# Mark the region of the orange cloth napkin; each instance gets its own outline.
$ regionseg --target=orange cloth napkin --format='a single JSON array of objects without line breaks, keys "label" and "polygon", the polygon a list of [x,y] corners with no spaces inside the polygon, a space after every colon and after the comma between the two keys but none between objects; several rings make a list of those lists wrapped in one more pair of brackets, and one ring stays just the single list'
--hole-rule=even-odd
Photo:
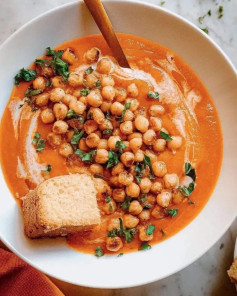
[{"label": "orange cloth napkin", "polygon": [[0,296],[64,296],[64,294],[42,273],[38,271],[23,261],[14,254],[4,250],[0,248]]}]

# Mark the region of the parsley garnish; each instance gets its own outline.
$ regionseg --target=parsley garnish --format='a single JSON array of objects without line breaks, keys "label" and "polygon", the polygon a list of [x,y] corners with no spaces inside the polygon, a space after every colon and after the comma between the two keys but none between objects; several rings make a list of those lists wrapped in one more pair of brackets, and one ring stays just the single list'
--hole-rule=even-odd
[{"label": "parsley garnish", "polygon": [[167,141],[172,141],[173,140],[170,135],[162,131],[160,131],[160,134],[163,139]]},{"label": "parsley garnish", "polygon": [[165,231],[161,228],[160,230],[162,234],[163,238],[166,234]]},{"label": "parsley garnish", "polygon": [[159,100],[159,93],[158,92],[148,91],[148,97],[151,98],[158,100]]},{"label": "parsley garnish", "polygon": [[29,98],[36,95],[40,94],[42,91],[41,89],[34,89],[28,88],[25,93],[25,96]]},{"label": "parsley garnish", "polygon": [[185,174],[193,179],[194,182],[196,179],[196,173],[195,169],[192,168],[190,163],[186,162],[185,165]]},{"label": "parsley garnish", "polygon": [[128,243],[132,241],[133,240],[136,233],[136,229],[134,228],[130,228],[128,229],[123,227],[123,222],[121,218],[119,218],[120,222],[120,226],[119,228],[115,228],[112,230],[108,232],[107,236],[110,237],[122,236],[125,237],[125,241]]},{"label": "parsley garnish", "polygon": [[108,203],[112,200],[111,196],[108,196],[105,200],[106,203]]},{"label": "parsley garnish", "polygon": [[163,6],[165,3],[165,1],[161,1],[160,4],[160,6]]},{"label": "parsley garnish", "polygon": [[122,140],[118,141],[117,140],[115,147],[118,149],[119,153],[123,154],[121,153],[123,153],[123,149],[125,149],[127,147],[123,142]]},{"label": "parsley garnish", "polygon": [[115,119],[121,123],[122,121],[123,123],[123,120],[126,110],[130,108],[131,104],[132,103],[125,103],[124,108],[122,112],[121,116],[116,116]]},{"label": "parsley garnish", "polygon": [[59,50],[57,51],[53,50],[49,47],[47,48],[46,49],[46,55],[53,57],[51,58],[53,59],[48,62],[51,68],[53,69],[54,73],[54,74],[62,76],[63,80],[66,82],[69,76],[69,67],[68,63],[62,60],[61,57],[64,51],[63,50]]},{"label": "parsley garnish", "polygon": [[95,252],[95,256],[97,257],[101,257],[105,254],[104,253],[101,247],[99,245],[97,248],[96,246]]},{"label": "parsley garnish", "polygon": [[105,129],[105,131],[104,129],[102,133],[105,134],[111,134],[112,133],[112,129]]},{"label": "parsley garnish", "polygon": [[105,117],[107,120],[111,120],[111,116],[110,118],[111,115],[109,111],[107,111]]},{"label": "parsley garnish", "polygon": [[142,244],[140,248],[140,250],[147,250],[151,249],[151,246],[147,243],[143,244]]},{"label": "parsley garnish", "polygon": [[82,161],[88,162],[92,162],[94,154],[95,155],[97,151],[98,150],[93,150],[88,153],[85,152],[79,149],[78,148],[75,152],[75,154],[79,156],[80,157]]},{"label": "parsley garnish", "polygon": [[119,257],[124,255],[124,253],[120,253],[116,256]]},{"label": "parsley garnish", "polygon": [[148,203],[144,205],[143,208],[144,209],[149,209],[153,206],[152,205]]},{"label": "parsley garnish", "polygon": [[101,84],[99,79],[98,79],[95,84],[95,88],[99,89],[100,87],[101,89]]},{"label": "parsley garnish", "polygon": [[79,141],[82,137],[84,133],[84,131],[82,130],[79,132],[77,128],[74,128],[74,132],[73,136],[71,140],[71,144],[73,145],[77,145]]},{"label": "parsley garnish", "polygon": [[84,120],[83,115],[79,114],[77,114],[74,110],[70,109],[69,109],[67,113],[67,119],[76,120],[80,123],[78,124],[83,124],[84,122]]},{"label": "parsley garnish", "polygon": [[201,28],[201,30],[207,34],[209,34],[209,31],[207,27],[205,28]]},{"label": "parsley garnish", "polygon": [[41,139],[41,135],[39,133],[35,133],[35,135],[32,141],[32,144],[35,145],[36,145],[36,151],[38,152],[42,152],[44,150],[45,146],[45,140],[43,139]]},{"label": "parsley garnish", "polygon": [[190,196],[193,191],[195,187],[195,183],[193,182],[191,182],[188,187],[184,186],[180,187],[179,189],[182,195],[186,196]]},{"label": "parsley garnish", "polygon": [[219,6],[218,11],[218,19],[219,19],[223,17],[223,6]]},{"label": "parsley garnish", "polygon": [[172,216],[170,217],[175,217],[178,213],[178,209],[171,209],[167,210],[168,215]]},{"label": "parsley garnish", "polygon": [[131,201],[132,198],[130,196],[126,196],[124,202],[122,204],[122,209],[127,210],[129,209]]},{"label": "parsley garnish", "polygon": [[20,82],[24,81],[28,82],[35,79],[37,76],[36,72],[34,70],[26,69],[22,68],[19,72],[19,73],[15,75],[14,79],[15,81],[15,85],[19,85],[20,83]]},{"label": "parsley garnish", "polygon": [[94,70],[91,66],[86,70],[85,71],[86,76],[87,75],[92,73]]},{"label": "parsley garnish", "polygon": [[52,169],[52,165],[50,164],[48,164],[47,169],[43,170],[42,171],[48,174],[51,170]]},{"label": "parsley garnish", "polygon": [[32,139],[32,144],[35,145],[36,145],[41,136],[40,133],[35,133],[33,140]]},{"label": "parsley garnish", "polygon": [[116,153],[111,149],[110,148],[109,154],[109,158],[107,164],[107,168],[109,168],[114,167],[117,163],[118,165],[119,159],[119,158],[117,154],[118,153]]},{"label": "parsley garnish", "polygon": [[194,205],[195,203],[195,202],[189,199],[188,202],[190,204]]},{"label": "parsley garnish", "polygon": [[148,235],[152,235],[155,229],[155,226],[154,225],[150,225],[147,227],[146,234]]},{"label": "parsley garnish", "polygon": [[198,18],[198,21],[201,25],[204,19],[207,15],[210,16],[211,16],[211,10],[207,10],[209,11],[204,15]]},{"label": "parsley garnish", "polygon": [[86,96],[90,93],[90,89],[88,88],[84,88],[83,90],[82,88],[80,92],[81,96]]}]

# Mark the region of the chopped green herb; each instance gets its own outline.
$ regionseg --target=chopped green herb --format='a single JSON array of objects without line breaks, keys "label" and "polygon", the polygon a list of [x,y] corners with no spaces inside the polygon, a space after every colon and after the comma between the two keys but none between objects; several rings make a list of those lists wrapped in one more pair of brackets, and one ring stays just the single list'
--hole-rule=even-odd
[{"label": "chopped green herb", "polygon": [[109,158],[107,164],[107,168],[109,168],[114,167],[117,163],[118,165],[119,159],[119,158],[117,154],[118,153],[116,153],[111,149],[110,148],[109,154]]},{"label": "chopped green herb", "polygon": [[94,70],[91,66],[86,70],[85,71],[86,76],[87,75],[92,73]]},{"label": "chopped green herb", "polygon": [[180,187],[179,189],[182,195],[186,196],[190,196],[193,191],[195,187],[195,183],[193,182],[191,182],[188,187],[184,186]]},{"label": "chopped green herb", "polygon": [[155,226],[154,225],[150,225],[147,227],[146,234],[148,235],[152,235],[155,229]]},{"label": "chopped green herb", "polygon": [[210,16],[211,16],[211,10],[208,10],[207,14]]},{"label": "chopped green herb", "polygon": [[125,103],[124,107],[124,111],[123,109],[121,116],[116,116],[115,119],[121,123],[122,121],[123,123],[123,119],[127,109],[129,109],[131,105],[131,103]]},{"label": "chopped green herb", "polygon": [[72,117],[76,116],[77,114],[74,110],[70,109],[69,109],[67,113],[67,118],[70,119]]},{"label": "chopped green herb", "polygon": [[185,165],[185,174],[193,179],[194,183],[196,179],[196,170],[192,168],[190,163],[186,162]]},{"label": "chopped green herb", "polygon": [[141,182],[141,177],[137,176],[135,176],[135,178],[140,185]]},{"label": "chopped green herb", "polygon": [[33,140],[32,139],[32,144],[35,145],[36,145],[41,136],[40,133],[35,133]]},{"label": "chopped green herb", "polygon": [[25,104],[20,104],[18,107],[18,109],[21,109],[24,105]]},{"label": "chopped green herb", "polygon": [[34,107],[30,110],[33,112],[37,111],[39,108],[38,107]]},{"label": "chopped green herb", "polygon": [[147,250],[151,249],[151,246],[147,243],[143,244],[142,244],[140,248],[140,250]]},{"label": "chopped green herb", "polygon": [[155,178],[153,172],[151,163],[150,156],[149,158],[146,154],[144,157],[144,161],[145,167],[149,167],[150,173],[149,177],[150,179],[154,179]]},{"label": "chopped green herb", "polygon": [[159,93],[158,92],[148,91],[148,97],[151,98],[158,100],[159,100]]},{"label": "chopped green herb", "polygon": [[167,213],[172,217],[175,217],[178,213],[178,209],[170,209],[168,211],[167,209]]},{"label": "chopped green herb", "polygon": [[125,237],[125,241],[128,243],[130,243],[133,239],[136,233],[136,229],[134,228],[130,228],[128,229],[123,227],[123,222],[121,218],[119,218],[120,222],[120,226],[119,228],[115,228],[112,230],[108,232],[107,236],[110,237],[122,236]]},{"label": "chopped green herb", "polygon": [[41,89],[34,89],[28,88],[25,93],[25,96],[29,98],[36,95],[40,94],[42,91]]},{"label": "chopped green herb", "polygon": [[98,79],[95,84],[95,88],[99,89],[100,87],[101,89],[101,84],[99,79]]},{"label": "chopped green herb", "polygon": [[150,180],[154,180],[155,178],[155,176],[151,174],[148,176]]},{"label": "chopped green herb", "polygon": [[84,88],[83,90],[82,88],[80,92],[81,96],[86,96],[90,93],[90,89],[88,88]]},{"label": "chopped green herb", "polygon": [[160,4],[160,6],[163,6],[165,3],[165,1],[161,1]]},{"label": "chopped green herb", "polygon": [[219,6],[218,11],[218,17],[219,19],[223,17],[223,6]]},{"label": "chopped green herb", "polygon": [[127,210],[129,209],[131,201],[132,198],[130,196],[126,196],[124,202],[122,204],[122,209]]},{"label": "chopped green herb", "polygon": [[161,228],[160,230],[162,234],[163,238],[166,234],[165,231]]},{"label": "chopped green herb", "polygon": [[39,139],[37,143],[36,150],[38,152],[42,152],[44,150],[45,146],[45,140],[43,139]]},{"label": "chopped green herb", "polygon": [[52,86],[51,85],[52,83],[48,80],[46,82],[46,87]]},{"label": "chopped green herb", "polygon": [[207,27],[205,28],[201,28],[201,30],[207,34],[209,34],[209,31]]},{"label": "chopped green herb", "polygon": [[78,124],[82,124],[84,123],[84,119],[83,115],[79,114],[78,114],[74,111],[71,109],[69,109],[67,113],[67,119],[74,120],[78,121],[80,123]]},{"label": "chopped green herb", "polygon": [[20,82],[24,81],[28,82],[33,80],[36,79],[37,75],[35,71],[34,70],[26,69],[22,68],[19,72],[19,73],[15,75],[14,79],[15,81],[15,85],[19,85],[20,83]]},{"label": "chopped green herb", "polygon": [[97,152],[97,150],[93,150],[88,153],[85,152],[79,149],[78,148],[75,152],[75,154],[79,156],[80,157],[82,161],[89,162],[89,163],[92,162],[93,158],[93,157]]},{"label": "chopped green herb", "polygon": [[190,204],[194,205],[196,203],[194,202],[193,201],[189,199],[188,202]]},{"label": "chopped green herb", "polygon": [[116,256],[119,257],[124,255],[124,253],[120,253]]},{"label": "chopped green herb", "polygon": [[97,257],[101,257],[105,254],[104,253],[101,247],[99,245],[97,248],[96,246],[95,252],[95,256]]},{"label": "chopped green herb", "polygon": [[46,59],[36,59],[35,62],[35,64],[42,66],[45,66],[46,63],[50,61]]},{"label": "chopped green herb", "polygon": [[50,164],[48,164],[47,169],[43,170],[42,171],[48,174],[51,170],[52,169],[52,165]]},{"label": "chopped green herb", "polygon": [[54,74],[62,76],[63,80],[66,82],[69,76],[69,67],[68,63],[62,60],[61,57],[64,51],[63,50],[59,50],[57,51],[53,50],[49,47],[47,48],[46,49],[46,55],[48,56],[52,56],[52,60],[50,60],[50,67],[53,69],[54,73]]},{"label": "chopped green herb", "polygon": [[109,111],[107,111],[105,116],[107,120],[111,120],[111,116],[110,118],[111,115]]},{"label": "chopped green herb", "polygon": [[170,135],[162,131],[160,131],[160,134],[163,139],[167,141],[172,141],[173,140]]},{"label": "chopped green herb", "polygon": [[117,228],[115,228],[113,229],[107,233],[107,237],[112,237],[112,238],[117,236]]},{"label": "chopped green herb", "polygon": [[73,145],[77,145],[79,141],[82,137],[84,133],[84,131],[82,130],[79,132],[77,128],[74,128],[74,132],[73,136],[71,140],[71,144]]},{"label": "chopped green herb", "polygon": [[102,133],[105,134],[111,134],[113,130],[111,129],[105,129],[105,131],[104,129]]},{"label": "chopped green herb", "polygon": [[153,206],[152,205],[148,203],[144,205],[143,208],[144,209],[149,209]]},{"label": "chopped green herb", "polygon": [[112,212],[113,210],[112,204],[110,202],[109,204],[109,211]]},{"label": "chopped green herb", "polygon": [[125,242],[126,241],[128,243],[132,241],[136,233],[136,229],[135,228],[131,228],[129,229],[124,229]]},{"label": "chopped green herb", "polygon": [[127,148],[127,147],[123,142],[122,140],[118,141],[117,141],[115,146],[116,148],[117,150],[118,148],[119,153],[123,154],[121,153],[123,153],[123,149]]},{"label": "chopped green herb", "polygon": [[112,200],[111,196],[108,196],[105,200],[106,203],[110,202]]},{"label": "chopped green herb", "polygon": [[143,194],[141,198],[140,199],[140,200],[142,203],[146,201],[147,197],[146,198],[146,194]]}]

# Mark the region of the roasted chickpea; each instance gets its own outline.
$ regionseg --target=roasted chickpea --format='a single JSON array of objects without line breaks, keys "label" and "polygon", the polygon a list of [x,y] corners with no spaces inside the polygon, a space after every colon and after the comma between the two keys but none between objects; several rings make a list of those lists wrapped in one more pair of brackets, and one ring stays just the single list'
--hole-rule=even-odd
[{"label": "roasted chickpea", "polygon": [[83,96],[82,95],[79,99],[79,101],[83,103],[86,107],[88,106],[87,97]]},{"label": "roasted chickpea", "polygon": [[181,192],[177,191],[173,193],[172,196],[172,203],[176,204],[180,204],[184,199],[184,197]]},{"label": "roasted chickpea", "polygon": [[50,96],[50,100],[55,103],[58,102],[63,101],[64,97],[65,97],[65,93],[63,89],[59,88],[55,88],[51,91]]},{"label": "roasted chickpea", "polygon": [[50,132],[47,136],[47,141],[52,148],[56,148],[55,147],[60,145],[61,143],[61,135],[53,134],[55,133]]},{"label": "roasted chickpea", "polygon": [[112,218],[109,222],[107,229],[109,231],[114,230],[112,229],[116,229],[120,227],[120,222],[119,218]]},{"label": "roasted chickpea", "polygon": [[86,144],[86,139],[82,138],[84,139],[80,139],[78,146],[79,149],[86,152],[89,151],[89,148]]},{"label": "roasted chickpea", "polygon": [[98,163],[102,164],[107,162],[109,158],[109,154],[107,150],[103,149],[98,149],[95,157],[95,161]]},{"label": "roasted chickpea", "polygon": [[41,119],[43,123],[47,124],[52,123],[55,119],[55,117],[52,110],[53,109],[47,108],[43,110],[42,110],[40,114]]},{"label": "roasted chickpea", "polygon": [[55,105],[54,103],[53,110],[54,114],[57,120],[64,120],[66,118],[68,110],[68,107],[64,104],[56,103]]},{"label": "roasted chickpea", "polygon": [[112,101],[114,99],[115,95],[115,90],[113,86],[106,86],[102,88],[102,95],[105,100]]},{"label": "roasted chickpea", "polygon": [[77,98],[80,98],[81,96],[81,90],[82,89],[78,88],[74,90],[73,89],[72,95]]},{"label": "roasted chickpea", "polygon": [[153,182],[150,190],[152,193],[157,194],[161,192],[163,188],[163,186],[161,182],[160,181],[157,181]]},{"label": "roasted chickpea", "polygon": [[153,130],[157,132],[158,131],[160,131],[162,127],[162,120],[160,118],[154,117],[150,117],[150,126]]},{"label": "roasted chickpea", "polygon": [[86,145],[90,148],[96,148],[99,143],[100,139],[100,138],[97,134],[93,133],[92,133],[88,135],[86,139]]},{"label": "roasted chickpea", "polygon": [[116,102],[112,103],[110,110],[113,115],[119,115],[117,116],[121,115],[124,109],[124,105],[119,102]]},{"label": "roasted chickpea", "polygon": [[133,164],[134,160],[134,154],[130,152],[125,152],[121,155],[120,159],[123,164],[127,167],[129,167]]},{"label": "roasted chickpea", "polygon": [[84,62],[91,63],[97,62],[98,59],[100,54],[100,50],[98,48],[94,47],[85,52],[84,57],[83,55],[83,59],[86,61]]},{"label": "roasted chickpea", "polygon": [[118,141],[122,141],[121,140],[119,136],[110,136],[108,140],[108,147],[114,150],[116,149],[116,144]]},{"label": "roasted chickpea", "polygon": [[149,112],[151,116],[155,116],[156,117],[164,114],[165,110],[163,106],[159,105],[152,105],[149,110]]},{"label": "roasted chickpea", "polygon": [[114,86],[115,84],[115,82],[112,76],[106,74],[102,74],[104,75],[101,75],[101,85],[102,87],[107,86]]},{"label": "roasted chickpea", "polygon": [[97,69],[96,67],[97,72],[101,73],[102,74],[109,74],[111,72],[112,68],[112,62],[106,58],[102,58],[97,64]]},{"label": "roasted chickpea", "polygon": [[142,145],[142,138],[134,138],[129,141],[129,145],[130,149],[132,149],[134,152],[140,149]]},{"label": "roasted chickpea", "polygon": [[172,136],[172,141],[168,141],[168,143],[167,144],[169,149],[172,150],[176,150],[180,148],[182,144],[182,138],[179,136]]},{"label": "roasted chickpea", "polygon": [[127,135],[133,133],[133,125],[132,121],[126,121],[120,124],[120,130],[123,134]]},{"label": "roasted chickpea", "polygon": [[141,178],[141,181],[139,185],[142,192],[143,193],[148,193],[150,190],[152,184],[149,178],[145,177],[146,178]]},{"label": "roasted chickpea", "polygon": [[61,102],[68,106],[70,106],[71,103],[72,105],[73,107],[73,105],[77,100],[77,98],[76,97],[69,94],[65,94],[65,95]]},{"label": "roasted chickpea", "polygon": [[138,95],[138,89],[135,83],[130,84],[127,88],[127,90],[128,96],[135,97],[139,96]]},{"label": "roasted chickpea", "polygon": [[64,157],[66,158],[67,157],[72,154],[73,154],[73,150],[72,146],[68,143],[62,143],[59,148],[59,154]]},{"label": "roasted chickpea", "polygon": [[168,207],[171,200],[172,196],[171,192],[167,191],[162,191],[161,193],[157,195],[157,201],[158,205],[159,205],[164,208]]},{"label": "roasted chickpea", "polygon": [[165,150],[166,146],[166,141],[163,139],[156,139],[153,144],[153,147],[154,151],[159,152],[163,152]]},{"label": "roasted chickpea", "polygon": [[120,161],[118,164],[113,167],[111,172],[112,176],[118,175],[122,172],[124,171],[124,166]]},{"label": "roasted chickpea", "polygon": [[123,185],[119,183],[117,174],[116,176],[111,176],[110,179],[110,183],[115,187],[123,187]]},{"label": "roasted chickpea", "polygon": [[148,210],[144,210],[138,215],[140,216],[138,216],[141,221],[146,221],[150,220],[150,211]]},{"label": "roasted chickpea", "polygon": [[167,172],[167,168],[165,162],[161,161],[156,161],[152,163],[152,168],[155,175],[155,176],[159,177],[163,177]]},{"label": "roasted chickpea", "polygon": [[87,96],[87,98],[88,104],[92,106],[93,107],[99,107],[102,103],[102,97],[99,90],[95,89],[97,90],[92,90]]},{"label": "roasted chickpea", "polygon": [[140,187],[135,183],[133,182],[127,186],[126,189],[126,194],[129,196],[136,198],[140,195]]},{"label": "roasted chickpea", "polygon": [[73,87],[77,87],[83,85],[83,79],[84,81],[83,74],[84,73],[81,73],[71,72],[68,79],[68,84]]},{"label": "roasted chickpea", "polygon": [[102,102],[102,103],[100,107],[103,113],[104,112],[105,113],[109,111],[111,107],[112,103],[107,101],[106,101]]},{"label": "roasted chickpea", "polygon": [[105,139],[100,139],[99,144],[97,146],[98,149],[103,149],[108,150],[109,149],[108,145],[108,141]]},{"label": "roasted chickpea", "polygon": [[150,129],[148,129],[143,135],[143,142],[147,145],[152,145],[154,142],[156,138],[156,134],[154,130]]},{"label": "roasted chickpea", "polygon": [[90,172],[93,174],[103,175],[103,166],[102,166],[98,164],[94,164],[90,165]]},{"label": "roasted chickpea", "polygon": [[137,162],[142,162],[144,159],[144,152],[140,149],[139,149],[135,152],[134,153],[134,161]]},{"label": "roasted chickpea", "polygon": [[102,109],[97,108],[93,108],[92,111],[93,118],[98,124],[102,124],[103,123],[105,119],[105,115],[104,114],[101,110]]},{"label": "roasted chickpea", "polygon": [[134,117],[134,113],[130,110],[128,108],[125,112],[123,119],[125,121],[133,121]]},{"label": "roasted chickpea", "polygon": [[70,104],[70,108],[78,114],[83,114],[86,109],[86,105],[80,101],[76,101],[76,102],[72,104],[71,102]]},{"label": "roasted chickpea", "polygon": [[164,177],[164,183],[166,188],[168,189],[177,187],[179,184],[179,178],[177,174],[166,174]]},{"label": "roasted chickpea", "polygon": [[140,226],[139,229],[139,239],[142,241],[149,241],[153,239],[153,234],[149,235],[147,233],[147,227],[143,226]]},{"label": "roasted chickpea", "polygon": [[113,190],[112,195],[113,199],[117,202],[123,202],[125,198],[125,192],[123,188],[117,188]]},{"label": "roasted chickpea", "polygon": [[119,128],[115,128],[113,131],[112,135],[115,136],[119,136],[123,141],[126,140],[126,135],[125,135],[121,132]]},{"label": "roasted chickpea", "polygon": [[50,96],[48,92],[43,92],[45,93],[40,94],[36,97],[36,101],[35,101],[38,107],[39,105],[39,107],[46,106],[48,104],[49,98]]},{"label": "roasted chickpea", "polygon": [[36,89],[41,89],[43,91],[46,87],[46,83],[44,78],[42,77],[38,77],[34,80],[33,81],[33,88]]},{"label": "roasted chickpea", "polygon": [[144,133],[148,130],[149,124],[149,122],[147,118],[141,115],[138,115],[135,119],[135,121],[134,121],[136,129],[143,133]]},{"label": "roasted chickpea", "polygon": [[41,71],[42,76],[47,77],[47,78],[52,77],[54,73],[53,72],[52,68],[48,67],[44,67],[41,69],[42,73]]},{"label": "roasted chickpea", "polygon": [[189,176],[185,176],[181,179],[180,186],[184,186],[188,188],[189,186],[193,181],[193,179]]},{"label": "roasted chickpea", "polygon": [[95,73],[91,73],[87,75],[84,83],[87,87],[91,88],[95,87],[96,83],[98,79],[94,74]]},{"label": "roasted chickpea", "polygon": [[155,206],[151,213],[152,217],[154,217],[156,219],[162,219],[166,217],[167,215],[164,209],[165,208],[160,207],[162,206],[156,205],[158,206]]},{"label": "roasted chickpea", "polygon": [[72,64],[76,62],[77,61],[77,57],[73,51],[72,49],[68,48],[67,48],[62,55],[62,59],[70,64]]},{"label": "roasted chickpea", "polygon": [[52,86],[55,88],[64,88],[65,86],[64,82],[62,81],[62,77],[60,76],[54,76],[56,77],[52,77],[51,80]]},{"label": "roasted chickpea", "polygon": [[68,130],[68,125],[65,121],[59,120],[57,121],[53,124],[53,128],[52,129],[55,134],[65,134]]},{"label": "roasted chickpea", "polygon": [[87,120],[84,124],[83,129],[84,127],[85,132],[88,134],[90,134],[96,131],[98,127],[98,123],[97,125],[96,121],[92,120]]},{"label": "roasted chickpea", "polygon": [[94,181],[97,192],[97,199],[104,202],[107,197],[110,196],[111,196],[112,192],[111,188],[106,181],[103,180],[98,178],[94,178]]},{"label": "roasted chickpea", "polygon": [[140,105],[138,100],[136,99],[131,99],[133,100],[127,99],[126,102],[130,102],[130,104],[131,104],[129,109],[134,112],[138,109],[139,105]]},{"label": "roasted chickpea", "polygon": [[108,130],[106,129],[110,130],[113,130],[113,126],[110,120],[105,119],[102,124],[99,125],[99,129],[103,131],[104,130]]},{"label": "roasted chickpea", "polygon": [[129,208],[129,213],[133,215],[139,215],[143,209],[139,202],[136,200],[135,200],[131,202]]},{"label": "roasted chickpea", "polygon": [[140,220],[136,217],[130,214],[125,214],[123,218],[123,223],[126,228],[134,228],[138,225],[139,221]]},{"label": "roasted chickpea", "polygon": [[116,210],[116,204],[114,200],[113,199],[109,202],[104,204],[103,209],[103,211],[107,214],[111,214],[115,212]]},{"label": "roasted chickpea", "polygon": [[74,134],[74,130],[69,130],[66,134],[66,138],[67,142],[71,142],[72,139]]},{"label": "roasted chickpea", "polygon": [[123,244],[121,238],[117,237],[107,237],[106,240],[106,249],[112,252],[116,252],[123,247]]},{"label": "roasted chickpea", "polygon": [[142,138],[142,134],[138,132],[135,132],[129,135],[128,136],[128,141],[129,141],[135,138]]},{"label": "roasted chickpea", "polygon": [[134,178],[132,174],[131,174],[126,171],[121,172],[118,176],[118,180],[120,184],[127,186],[132,183]]}]

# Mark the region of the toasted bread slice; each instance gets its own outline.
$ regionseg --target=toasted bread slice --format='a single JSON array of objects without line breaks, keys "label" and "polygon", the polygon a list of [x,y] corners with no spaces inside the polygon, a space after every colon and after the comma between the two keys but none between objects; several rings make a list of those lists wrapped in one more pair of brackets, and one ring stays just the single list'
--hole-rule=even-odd
[{"label": "toasted bread slice", "polygon": [[23,213],[25,234],[31,238],[58,236],[63,236],[83,230],[100,223],[100,213],[97,204],[96,196],[97,192],[92,178],[86,174],[72,174],[52,178],[43,182],[34,190],[29,192],[26,196],[22,198],[23,202]]},{"label": "toasted bread slice", "polygon": [[227,272],[229,277],[231,281],[232,282],[237,284],[237,257],[236,257],[230,268]]}]

